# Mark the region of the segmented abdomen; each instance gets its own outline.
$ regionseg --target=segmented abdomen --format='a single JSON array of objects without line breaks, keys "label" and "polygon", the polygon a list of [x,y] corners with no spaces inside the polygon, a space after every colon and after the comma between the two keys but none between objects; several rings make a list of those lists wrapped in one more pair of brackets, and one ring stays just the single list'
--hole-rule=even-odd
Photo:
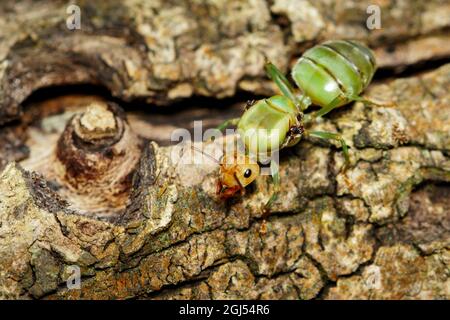
[{"label": "segmented abdomen", "polygon": [[313,103],[321,106],[325,106],[329,104],[335,99],[340,99],[339,106],[349,102],[348,95],[358,95],[367,87],[371,80],[376,69],[376,65],[374,56],[371,50],[361,44],[354,41],[344,40],[337,40],[335,41],[329,41],[314,47],[306,51],[303,56],[299,59],[292,70],[292,76],[297,85],[301,88],[306,95],[310,97]]}]

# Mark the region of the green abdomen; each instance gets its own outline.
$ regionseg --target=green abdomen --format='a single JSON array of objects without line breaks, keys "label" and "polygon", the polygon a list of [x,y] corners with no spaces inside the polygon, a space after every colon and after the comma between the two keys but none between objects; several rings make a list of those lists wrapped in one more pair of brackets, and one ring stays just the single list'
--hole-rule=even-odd
[{"label": "green abdomen", "polygon": [[370,82],[376,70],[376,65],[374,56],[371,50],[359,43],[352,41],[339,40],[335,41],[329,41],[307,50],[304,54],[297,62],[292,71],[292,76],[298,87],[302,89],[305,94],[310,97],[313,103],[320,106],[325,106],[331,103],[336,98],[341,99],[339,106],[350,102],[345,97],[352,95],[359,95],[367,86]]}]

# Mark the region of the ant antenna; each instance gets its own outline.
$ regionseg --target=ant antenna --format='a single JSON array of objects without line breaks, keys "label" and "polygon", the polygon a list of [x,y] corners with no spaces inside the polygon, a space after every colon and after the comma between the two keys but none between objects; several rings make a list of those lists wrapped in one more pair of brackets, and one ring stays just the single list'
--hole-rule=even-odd
[{"label": "ant antenna", "polygon": [[[207,153],[196,147],[191,143],[191,149],[198,152],[203,153],[201,154],[205,155],[216,163],[220,165],[220,161],[215,158],[211,155]],[[180,152],[181,150],[181,154],[180,157],[177,162],[175,166],[175,168],[177,168],[181,161],[184,153],[184,146],[182,146]],[[155,184],[157,182],[162,171],[160,169],[156,177],[155,178]],[[164,188],[163,192],[160,193],[160,197],[166,190],[166,188]]]},{"label": "ant antenna", "polygon": [[201,153],[209,158],[215,162],[215,163],[220,164],[220,161],[215,158],[211,155],[196,147],[192,144],[191,145],[191,149]]}]

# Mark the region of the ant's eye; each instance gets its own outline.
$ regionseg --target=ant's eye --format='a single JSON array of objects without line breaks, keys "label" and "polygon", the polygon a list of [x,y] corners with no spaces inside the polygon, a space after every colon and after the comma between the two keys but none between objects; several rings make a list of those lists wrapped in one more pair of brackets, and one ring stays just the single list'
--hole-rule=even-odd
[{"label": "ant's eye", "polygon": [[251,169],[246,169],[244,173],[244,177],[247,178],[249,178],[250,177],[252,173]]}]

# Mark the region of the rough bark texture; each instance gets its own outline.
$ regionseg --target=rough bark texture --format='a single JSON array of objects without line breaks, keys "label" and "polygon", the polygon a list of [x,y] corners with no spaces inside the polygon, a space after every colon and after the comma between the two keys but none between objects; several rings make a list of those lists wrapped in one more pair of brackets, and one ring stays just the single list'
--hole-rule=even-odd
[{"label": "rough bark texture", "polygon": [[399,68],[426,60],[448,57],[450,52],[448,29],[450,25],[450,6],[446,0],[414,1],[378,1],[382,14],[382,29],[369,31],[366,26],[367,8],[374,1],[309,1],[305,0],[201,1],[146,1],[138,0],[94,2],[90,1],[76,1],[81,8],[81,30],[69,30],[66,26],[67,1],[4,1],[0,6],[0,123],[17,118],[21,110],[20,103],[36,89],[61,84],[96,83],[105,86],[115,96],[125,100],[141,99],[164,106],[176,99],[199,95],[219,98],[231,96],[239,89],[266,94],[273,88],[264,78],[263,65],[267,58],[285,71],[304,49],[322,40],[346,37],[365,41],[376,48],[379,65]]},{"label": "rough bark texture", "polygon": [[[270,177],[262,176],[250,187],[246,195],[225,203],[216,197],[217,166],[212,162],[200,166],[171,161],[171,155],[181,153],[176,146],[163,147],[149,141],[139,144],[140,160],[116,174],[133,172],[126,198],[113,207],[123,209],[106,216],[97,213],[114,209],[102,200],[97,202],[98,210],[81,210],[82,201],[76,200],[80,190],[68,189],[68,176],[54,177],[54,168],[48,165],[58,151],[58,140],[73,129],[78,118],[75,114],[100,98],[71,96],[30,104],[19,121],[0,127],[0,283],[0,298],[97,299],[234,299],[340,299],[359,298],[388,299],[450,298],[450,63],[429,72],[369,86],[368,97],[395,103],[393,107],[374,107],[356,103],[335,111],[313,127],[341,133],[351,148],[351,167],[342,173],[343,157],[337,146],[309,139],[281,153],[282,192],[263,228],[261,208],[271,191]],[[0,45],[0,121],[4,123],[20,116],[22,101],[39,87],[82,82],[102,84],[123,101],[140,98],[169,107],[172,100],[197,94],[218,98],[233,95],[238,88],[268,95],[274,89],[262,80],[265,55],[284,68],[306,47],[323,39],[343,36],[364,39],[377,48],[377,57],[383,67],[403,67],[424,60],[448,57],[449,6],[445,1],[409,2],[382,1],[383,29],[371,33],[364,29],[366,2],[309,1],[218,1],[200,5],[190,1],[174,4],[133,0],[94,6],[82,3],[82,31],[65,31],[64,3],[58,1],[0,5],[0,23],[3,40]],[[137,148],[116,151],[109,142],[88,139],[89,145],[65,143],[61,148],[85,148],[87,156],[76,163],[81,166],[134,156]],[[142,136],[158,127],[164,133],[173,129],[172,113],[165,127],[143,123],[114,109],[116,122]],[[65,287],[73,265],[82,268],[81,290]],[[208,144],[209,152],[219,147],[219,141]],[[93,193],[101,195],[101,183]]]}]

